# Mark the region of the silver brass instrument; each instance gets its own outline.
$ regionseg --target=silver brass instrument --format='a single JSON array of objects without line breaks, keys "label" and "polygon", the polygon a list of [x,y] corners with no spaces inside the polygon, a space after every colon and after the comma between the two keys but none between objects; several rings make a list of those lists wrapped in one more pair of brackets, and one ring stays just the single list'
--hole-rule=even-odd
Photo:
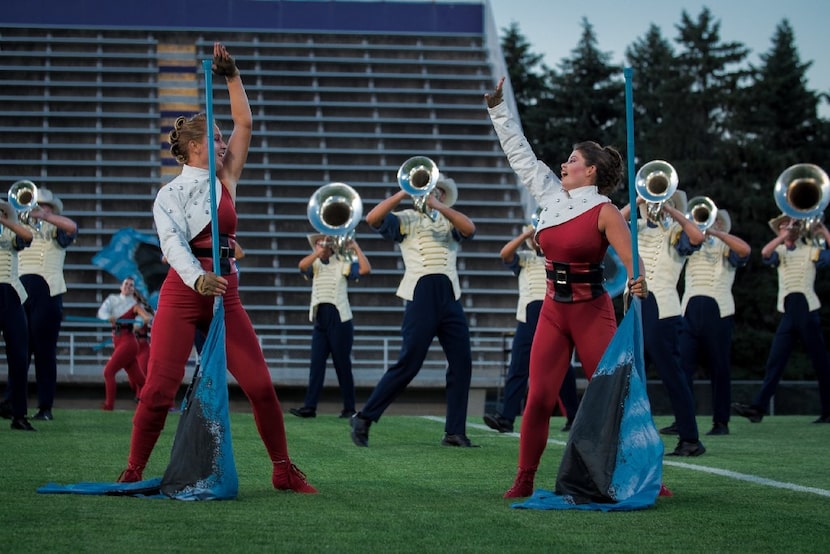
[{"label": "silver brass instrument", "polygon": [[686,217],[697,225],[700,231],[704,233],[714,224],[717,218],[717,214],[718,210],[711,198],[704,196],[698,196],[689,200]]},{"label": "silver brass instrument", "polygon": [[660,223],[665,229],[670,224],[671,218],[667,216],[661,217],[663,203],[669,199],[676,192],[678,185],[678,175],[673,166],[664,160],[654,160],[643,165],[637,173],[635,179],[635,189],[637,194],[646,201],[648,219],[655,223]]},{"label": "silver brass instrument", "polygon": [[348,245],[354,239],[354,230],[362,218],[363,209],[361,197],[352,187],[344,183],[334,182],[318,188],[309,200],[307,208],[308,219],[316,230],[331,239],[332,248],[337,256],[348,261],[353,261],[352,252]]},{"label": "silver brass instrument", "polygon": [[428,215],[431,219],[435,220],[437,216],[436,210],[429,210],[427,204],[428,196],[433,192],[439,177],[439,170],[437,166],[430,158],[423,156],[417,156],[408,159],[401,165],[397,173],[397,178],[400,188],[412,197],[416,210]]},{"label": "silver brass instrument", "polygon": [[822,222],[824,212],[830,202],[830,179],[825,171],[817,165],[805,163],[792,165],[780,174],[775,183],[774,190],[774,199],[779,209],[786,215],[804,222],[802,227],[807,238],[814,239],[815,227]]},{"label": "silver brass instrument", "polygon": [[39,220],[32,223],[30,216],[30,212],[37,207],[38,192],[35,184],[29,180],[19,180],[12,184],[8,192],[8,201],[12,208],[17,213],[21,223],[29,225],[40,231],[41,224]]}]

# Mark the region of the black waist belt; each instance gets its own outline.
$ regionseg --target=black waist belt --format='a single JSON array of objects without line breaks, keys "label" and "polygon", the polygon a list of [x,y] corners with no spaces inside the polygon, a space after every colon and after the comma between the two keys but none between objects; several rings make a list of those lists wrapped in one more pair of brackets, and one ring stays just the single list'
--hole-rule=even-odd
[{"label": "black waist belt", "polygon": [[604,278],[604,267],[603,263],[579,264],[571,264],[559,262],[552,262],[552,269],[546,269],[547,278],[553,283],[554,301],[571,303],[584,301],[599,297],[605,292],[602,285]]},{"label": "black waist belt", "polygon": [[[200,258],[213,258],[213,252],[212,248],[192,248],[191,250],[194,256]],[[218,250],[218,255],[219,259],[229,259],[234,257],[234,249],[228,246],[220,246]]]},{"label": "black waist belt", "polygon": [[[219,244],[218,253],[219,259],[228,259],[233,258],[235,253],[234,248],[230,246],[230,236],[226,234],[219,234]],[[191,246],[191,251],[195,257],[206,258],[213,258],[213,248],[200,248]]]},{"label": "black waist belt", "polygon": [[586,271],[576,273],[572,272],[570,264],[554,262],[553,269],[546,270],[547,278],[553,281],[554,285],[565,285],[573,283],[579,283],[602,284],[604,276],[604,268],[603,264],[590,264]]}]

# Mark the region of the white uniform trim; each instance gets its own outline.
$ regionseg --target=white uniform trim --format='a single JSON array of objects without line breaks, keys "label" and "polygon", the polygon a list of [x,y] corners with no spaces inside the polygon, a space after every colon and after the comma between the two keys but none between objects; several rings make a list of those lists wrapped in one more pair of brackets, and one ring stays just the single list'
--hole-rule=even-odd
[{"label": "white uniform trim", "polygon": [[780,262],[777,269],[778,275],[778,286],[777,309],[780,313],[784,313],[784,298],[791,293],[802,293],[806,298],[810,312],[818,309],[822,306],[814,288],[816,273],[815,261],[817,261],[820,251],[817,247],[796,243],[796,249],[788,250],[785,244],[779,245],[775,250],[778,254]]},{"label": "white uniform trim", "polygon": [[435,221],[420,212],[410,209],[395,213],[399,220],[400,231],[406,238],[399,244],[405,267],[405,273],[396,292],[397,296],[412,301],[418,280],[424,275],[443,274],[448,276],[452,284],[456,301],[460,298],[461,292],[457,269],[457,255],[459,244],[452,235],[453,225],[440,213]]},{"label": "white uniform trim", "polygon": [[319,258],[314,260],[312,267],[312,290],[309,314],[309,321],[315,321],[317,306],[322,303],[331,303],[337,308],[341,322],[349,321],[353,317],[348,297],[348,276],[351,271],[352,264],[338,259],[333,255],[325,264]]},{"label": "white uniform trim", "polygon": [[711,243],[708,238],[701,246],[700,250],[695,252],[688,257],[686,263],[684,293],[682,301],[682,311],[685,316],[687,304],[693,296],[705,296],[713,298],[718,306],[721,319],[735,314],[735,305],[732,290],[737,268],[729,262],[730,248],[722,241],[715,237],[711,237]]},{"label": "white uniform trim", "polygon": [[516,253],[521,270],[518,275],[518,286],[519,296],[516,317],[519,322],[526,323],[526,315],[527,305],[533,301],[544,300],[546,289],[546,279],[545,258],[536,254],[536,252],[529,250],[521,250]]},{"label": "white uniform trim", "polygon": [[508,109],[507,104],[503,102],[493,108],[488,109],[492,122],[511,167],[542,209],[537,227],[537,233],[543,229],[564,223],[579,216],[600,204],[610,202],[609,198],[598,193],[596,186],[591,185],[575,189],[569,192],[562,188],[561,181],[547,165],[536,157],[526,138],[522,135],[520,126]]},{"label": "white uniform trim", "polygon": [[[197,259],[193,254],[188,243],[210,223],[211,219],[209,183],[210,179],[208,170],[184,165],[181,174],[159,190],[153,208],[153,213],[156,229],[159,236],[161,249],[168,262],[188,286],[194,289],[197,278],[206,273]],[[217,207],[221,202],[222,183],[217,178],[216,183]]]},{"label": "white uniform trim", "polygon": [[31,246],[19,252],[19,275],[35,274],[42,276],[49,286],[50,296],[54,296],[65,293],[67,289],[63,271],[66,251],[57,241],[57,226],[43,220],[40,231],[33,231],[34,236]]},{"label": "white uniform trim", "polygon": [[0,283],[6,283],[12,286],[16,292],[22,305],[26,301],[27,297],[27,293],[19,278],[18,251],[14,249],[14,243],[16,234],[8,228],[4,226],[0,235]]}]

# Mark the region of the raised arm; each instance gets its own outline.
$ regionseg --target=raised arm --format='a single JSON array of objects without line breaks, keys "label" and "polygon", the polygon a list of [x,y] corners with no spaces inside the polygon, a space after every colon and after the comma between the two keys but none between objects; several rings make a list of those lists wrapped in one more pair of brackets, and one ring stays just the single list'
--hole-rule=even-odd
[{"label": "raised arm", "polygon": [[217,75],[225,77],[227,85],[233,122],[233,129],[229,138],[223,160],[223,166],[218,176],[235,201],[236,197],[236,188],[246,161],[250,145],[253,125],[251,111],[248,98],[235,62],[222,44],[218,42],[214,44],[214,53],[213,70]]}]

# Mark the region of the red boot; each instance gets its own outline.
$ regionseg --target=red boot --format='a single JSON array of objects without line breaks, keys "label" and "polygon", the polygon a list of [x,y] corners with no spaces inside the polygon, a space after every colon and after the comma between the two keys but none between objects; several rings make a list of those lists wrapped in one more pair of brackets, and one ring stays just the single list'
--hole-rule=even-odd
[{"label": "red boot", "polygon": [[143,480],[143,467],[138,467],[130,464],[118,477],[117,482],[122,483],[127,483],[138,482]]},{"label": "red boot", "polygon": [[525,469],[519,468],[514,483],[508,491],[504,493],[503,498],[513,498],[528,497],[533,494],[536,469]]},{"label": "red boot", "polygon": [[272,478],[273,487],[279,490],[289,490],[300,493],[313,494],[318,493],[317,489],[308,483],[306,476],[299,468],[288,460],[274,462],[274,468]]}]

